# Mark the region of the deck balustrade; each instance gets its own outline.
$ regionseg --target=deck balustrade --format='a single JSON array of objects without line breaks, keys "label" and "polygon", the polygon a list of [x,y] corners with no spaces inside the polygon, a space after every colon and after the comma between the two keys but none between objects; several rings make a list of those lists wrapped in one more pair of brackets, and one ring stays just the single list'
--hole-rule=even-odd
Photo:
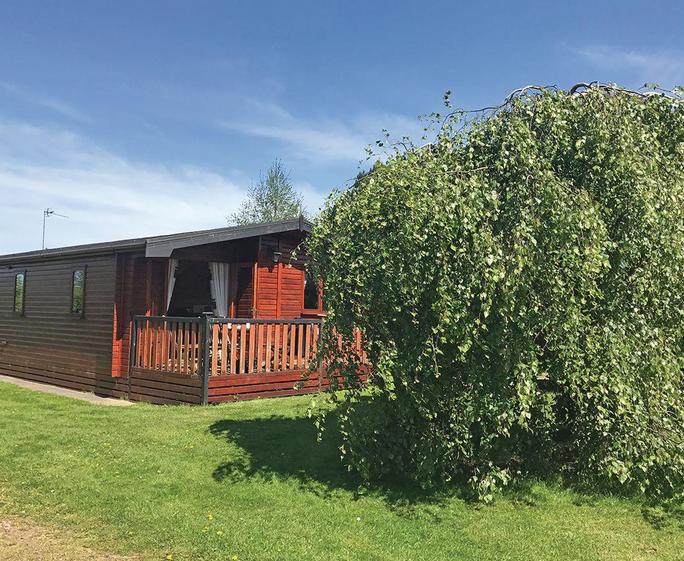
[{"label": "deck balustrade", "polygon": [[[318,355],[322,325],[321,319],[247,319],[206,317],[192,318],[153,316],[135,316],[130,361],[130,383],[144,391],[173,392],[173,397],[190,396],[187,401],[205,403],[230,399],[237,394],[255,397],[317,391],[329,383],[323,374]],[[363,364],[367,363],[360,332],[356,333],[353,344]],[[301,390],[295,390],[293,386],[299,385]],[[165,394],[159,399],[171,398]]]},{"label": "deck balustrade", "polygon": [[208,361],[206,370],[210,376],[289,372],[309,369],[316,359],[321,327],[321,319],[264,319],[184,318],[139,316],[135,318],[134,339],[131,364],[133,368],[189,375],[198,375],[202,373],[205,354]]}]

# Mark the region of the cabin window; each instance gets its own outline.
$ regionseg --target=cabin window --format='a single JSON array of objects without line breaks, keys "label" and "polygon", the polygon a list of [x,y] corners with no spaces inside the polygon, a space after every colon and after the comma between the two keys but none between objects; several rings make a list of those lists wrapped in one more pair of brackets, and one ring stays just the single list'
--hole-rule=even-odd
[{"label": "cabin window", "polygon": [[304,282],[304,309],[316,310],[320,309],[319,292],[318,282],[313,277],[310,272],[307,271]]},{"label": "cabin window", "polygon": [[83,316],[84,312],[85,285],[86,277],[86,269],[84,268],[73,270],[72,277],[71,310],[71,313]]},{"label": "cabin window", "polygon": [[25,296],[26,276],[26,272],[20,272],[15,274],[14,297],[14,304],[13,308],[14,312],[23,315],[25,310]]}]

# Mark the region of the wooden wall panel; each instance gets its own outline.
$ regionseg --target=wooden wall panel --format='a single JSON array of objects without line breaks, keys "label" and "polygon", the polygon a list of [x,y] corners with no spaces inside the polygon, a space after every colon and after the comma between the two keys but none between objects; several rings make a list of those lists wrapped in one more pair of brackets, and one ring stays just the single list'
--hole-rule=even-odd
[{"label": "wooden wall panel", "polygon": [[[300,243],[302,235],[298,233],[293,233],[262,237],[260,247],[257,271],[257,318],[272,318],[295,319],[301,317],[304,303],[304,264],[301,254],[296,259],[292,258],[292,252]],[[281,253],[281,259],[279,263],[273,263],[273,254],[276,250]]]},{"label": "wooden wall panel", "polygon": [[130,399],[136,401],[142,401],[159,404],[175,404],[180,403],[201,404],[202,382],[199,376],[189,376],[161,373],[152,370],[136,369],[130,373]]},{"label": "wooden wall panel", "polygon": [[[307,370],[298,370],[284,373],[246,375],[212,376],[209,381],[209,388],[208,393],[209,403],[278,397],[316,393],[329,388],[330,384],[329,378],[323,374],[320,378],[316,372],[311,373]],[[366,382],[369,373],[368,367],[363,367],[359,374],[360,382]],[[341,386],[343,382],[340,376],[336,376],[338,382]]]},{"label": "wooden wall panel", "polygon": [[112,354],[112,376],[123,377],[127,375],[129,367],[129,355],[131,339],[132,319],[135,313],[145,314],[146,310],[145,293],[146,271],[144,257],[140,254],[119,254],[117,258],[116,283],[114,308]]},{"label": "wooden wall panel", "polygon": [[116,285],[113,320],[112,357],[111,374],[116,377],[125,377],[128,373],[129,367],[132,321],[134,315],[161,315],[165,310],[165,282],[167,261],[163,259],[146,260],[142,254],[120,254],[117,258]]},{"label": "wooden wall panel", "polygon": [[232,269],[231,274],[233,281],[232,295],[233,303],[232,309],[238,318],[250,318],[254,316],[254,278],[255,266],[248,264],[236,264],[231,265]]},{"label": "wooden wall panel", "polygon": [[[116,274],[116,259],[113,255],[50,259],[38,262],[14,263],[12,269],[3,266],[0,270],[0,372],[38,381],[48,382],[63,386],[105,393],[119,393],[121,389],[119,384],[111,379],[112,369],[112,342],[114,319],[114,301]],[[73,269],[87,265],[84,318],[71,313],[71,281]],[[12,311],[15,272],[26,270],[25,313],[22,317]]]},{"label": "wooden wall panel", "polygon": [[[209,403],[216,403],[226,401],[235,401],[243,399],[251,399],[305,394],[318,392],[321,388],[316,373],[305,379],[301,377],[308,373],[303,370],[284,373],[248,375],[216,376],[210,378],[209,387]],[[303,386],[295,389],[295,384]]]},{"label": "wooden wall panel", "polygon": [[284,265],[282,272],[281,289],[280,293],[281,303],[281,316],[284,318],[296,318],[301,317],[304,304],[304,284],[305,274],[302,265]]},{"label": "wooden wall panel", "polygon": [[279,250],[279,236],[269,236],[261,238],[257,264],[256,297],[256,318],[273,318],[277,317],[277,310],[278,264],[273,262],[273,253]]}]

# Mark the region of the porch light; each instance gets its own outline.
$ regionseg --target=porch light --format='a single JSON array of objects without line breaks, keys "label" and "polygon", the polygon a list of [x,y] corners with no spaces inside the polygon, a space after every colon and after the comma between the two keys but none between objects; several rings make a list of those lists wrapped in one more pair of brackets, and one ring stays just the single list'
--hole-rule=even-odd
[{"label": "porch light", "polygon": [[274,263],[278,263],[281,261],[282,257],[282,252],[278,251],[274,251],[273,254],[273,261]]}]

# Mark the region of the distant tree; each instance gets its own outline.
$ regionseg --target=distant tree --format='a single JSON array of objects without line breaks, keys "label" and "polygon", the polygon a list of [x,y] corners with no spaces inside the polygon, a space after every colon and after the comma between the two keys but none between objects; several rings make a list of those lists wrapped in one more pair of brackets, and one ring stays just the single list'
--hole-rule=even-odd
[{"label": "distant tree", "polygon": [[276,159],[265,174],[260,174],[260,179],[248,192],[247,199],[243,201],[237,212],[231,214],[228,218],[229,224],[240,225],[289,219],[303,215],[307,212],[301,195],[292,185],[289,174],[280,160]]}]

